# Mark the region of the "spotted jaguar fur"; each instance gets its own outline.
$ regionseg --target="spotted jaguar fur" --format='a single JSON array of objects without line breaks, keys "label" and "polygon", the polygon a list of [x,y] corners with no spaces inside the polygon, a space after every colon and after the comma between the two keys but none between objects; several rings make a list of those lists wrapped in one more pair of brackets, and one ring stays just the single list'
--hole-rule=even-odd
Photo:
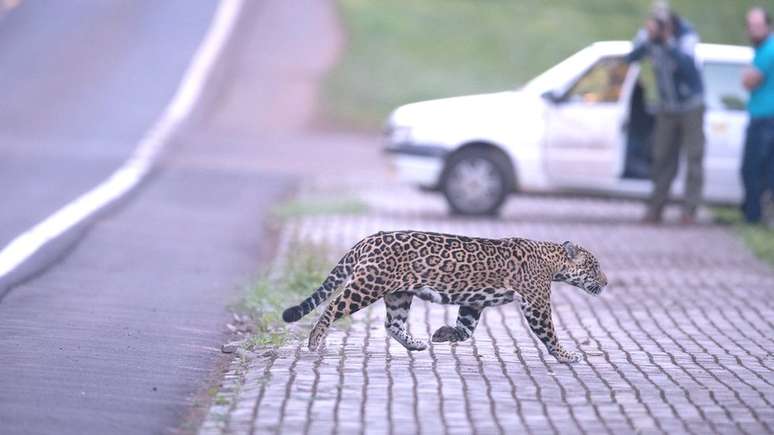
[{"label": "spotted jaguar fur", "polygon": [[442,326],[432,336],[432,342],[456,342],[466,340],[472,336],[484,308],[519,300],[522,312],[530,328],[554,357],[563,362],[575,362],[581,359],[580,353],[567,351],[557,340],[551,314],[550,294],[552,281],[563,281],[597,296],[608,283],[596,259],[589,251],[570,242],[561,244],[516,238],[488,239],[415,231],[378,232],[362,240],[346,253],[319,288],[301,303],[284,311],[283,318],[286,322],[295,322],[332,296],[332,300],[327,306],[310,333],[308,347],[315,350],[333,321],[358,311],[383,297],[386,308],[385,326],[390,336],[410,350],[424,350],[427,345],[409,334],[406,325],[413,297],[441,304],[454,304],[460,306],[455,326]]}]

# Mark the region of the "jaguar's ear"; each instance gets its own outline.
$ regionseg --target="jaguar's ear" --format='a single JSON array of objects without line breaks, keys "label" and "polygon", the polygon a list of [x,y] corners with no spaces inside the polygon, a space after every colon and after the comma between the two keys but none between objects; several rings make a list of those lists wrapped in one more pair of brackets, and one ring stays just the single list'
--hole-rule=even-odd
[{"label": "jaguar's ear", "polygon": [[572,242],[568,241],[565,241],[562,245],[566,254],[569,259],[573,259],[575,258],[577,254],[577,250],[575,246]]}]

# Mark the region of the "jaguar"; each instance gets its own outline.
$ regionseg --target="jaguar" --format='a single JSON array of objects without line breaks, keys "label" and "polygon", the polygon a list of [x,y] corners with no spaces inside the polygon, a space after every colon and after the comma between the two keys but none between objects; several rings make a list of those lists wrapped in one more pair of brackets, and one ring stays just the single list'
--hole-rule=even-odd
[{"label": "jaguar", "polygon": [[607,279],[594,255],[586,249],[569,241],[559,243],[518,238],[488,239],[419,231],[377,232],[359,241],[343,256],[324,281],[307,299],[283,311],[283,321],[296,322],[327,300],[331,299],[310,332],[308,346],[310,350],[316,350],[333,321],[358,311],[382,298],[386,308],[385,327],[389,335],[410,351],[422,351],[428,346],[425,342],[410,335],[407,329],[408,314],[414,297],[434,303],[459,305],[455,326],[444,325],[433,333],[431,340],[436,343],[465,341],[472,336],[484,309],[517,301],[530,329],[545,346],[548,352],[561,362],[570,363],[579,361],[583,355],[568,350],[559,343],[553,323],[550,298],[552,282],[559,281],[570,284],[596,296],[607,286]]}]

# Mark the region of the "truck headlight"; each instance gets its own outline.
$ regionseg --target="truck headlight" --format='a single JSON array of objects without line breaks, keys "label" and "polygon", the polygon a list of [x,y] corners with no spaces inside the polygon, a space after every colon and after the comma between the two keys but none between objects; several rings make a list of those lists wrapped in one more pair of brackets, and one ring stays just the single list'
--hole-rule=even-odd
[{"label": "truck headlight", "polygon": [[389,126],[386,131],[386,139],[391,143],[395,144],[408,143],[411,139],[411,135],[412,131],[410,127],[402,126]]}]

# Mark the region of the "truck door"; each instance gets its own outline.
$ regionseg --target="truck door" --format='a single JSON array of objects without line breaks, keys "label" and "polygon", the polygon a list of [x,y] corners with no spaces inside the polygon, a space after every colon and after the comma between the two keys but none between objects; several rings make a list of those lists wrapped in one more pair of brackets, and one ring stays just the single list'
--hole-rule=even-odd
[{"label": "truck door", "polygon": [[553,184],[569,187],[609,187],[616,182],[622,168],[622,153],[625,135],[625,124],[628,114],[628,98],[636,76],[637,68],[632,68],[620,57],[604,57],[593,64],[569,89],[564,95],[556,96],[547,111],[547,128],[545,148],[545,160],[546,172]]},{"label": "truck door", "polygon": [[728,62],[705,60],[704,65],[705,93],[705,132],[706,140],[704,161],[705,175],[704,191],[706,199],[737,202],[742,198],[740,171],[741,159],[745,137],[745,130],[748,120],[746,109],[748,95],[741,84],[741,75],[745,65],[739,62]]}]

